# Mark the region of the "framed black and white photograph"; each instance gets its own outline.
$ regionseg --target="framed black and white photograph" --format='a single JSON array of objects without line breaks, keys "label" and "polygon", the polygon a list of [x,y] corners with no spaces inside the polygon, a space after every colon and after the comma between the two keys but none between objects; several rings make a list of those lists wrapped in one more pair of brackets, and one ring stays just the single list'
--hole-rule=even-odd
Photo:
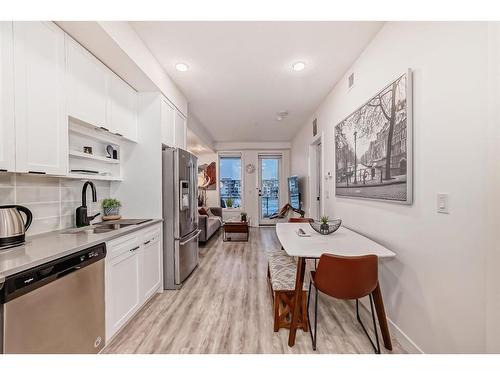
[{"label": "framed black and white photograph", "polygon": [[336,196],[366,199],[372,199],[410,204],[412,203],[412,109],[411,70],[400,76],[381,90],[337,125],[334,130],[335,148]]}]

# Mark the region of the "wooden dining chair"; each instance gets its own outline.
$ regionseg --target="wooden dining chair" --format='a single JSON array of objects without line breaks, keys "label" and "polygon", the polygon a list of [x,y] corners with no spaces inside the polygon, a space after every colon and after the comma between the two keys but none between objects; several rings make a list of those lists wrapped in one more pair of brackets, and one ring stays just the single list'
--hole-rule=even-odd
[{"label": "wooden dining chair", "polygon": [[312,222],[315,220],[311,218],[300,217],[298,218],[292,217],[288,219],[289,224],[290,223],[307,223]]},{"label": "wooden dining chair", "polygon": [[[318,290],[329,296],[339,299],[356,299],[356,317],[364,331],[376,353],[380,355],[380,347],[373,304],[374,293],[377,293],[377,297],[381,296],[378,281],[378,260],[376,255],[354,256],[338,256],[330,254],[323,254],[320,258],[316,271],[311,271],[311,275],[307,303],[307,312],[309,313],[311,286],[315,287],[314,328],[314,334],[311,329],[309,316],[308,315],[309,329],[313,346],[313,350],[316,350],[317,318]],[[372,319],[374,328],[376,345],[368,333],[359,315],[359,299],[366,296],[369,296]]]}]

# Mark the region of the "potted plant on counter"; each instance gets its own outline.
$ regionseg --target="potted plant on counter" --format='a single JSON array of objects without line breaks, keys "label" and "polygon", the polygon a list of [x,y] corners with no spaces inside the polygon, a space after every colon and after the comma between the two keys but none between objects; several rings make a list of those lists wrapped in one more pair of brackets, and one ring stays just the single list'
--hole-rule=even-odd
[{"label": "potted plant on counter", "polygon": [[119,214],[119,210],[121,206],[121,202],[119,200],[112,198],[107,198],[102,201],[102,206],[104,213],[103,220],[116,220],[122,218]]},{"label": "potted plant on counter", "polygon": [[226,204],[227,208],[233,208],[233,205],[234,201],[232,197],[228,197],[226,200]]}]

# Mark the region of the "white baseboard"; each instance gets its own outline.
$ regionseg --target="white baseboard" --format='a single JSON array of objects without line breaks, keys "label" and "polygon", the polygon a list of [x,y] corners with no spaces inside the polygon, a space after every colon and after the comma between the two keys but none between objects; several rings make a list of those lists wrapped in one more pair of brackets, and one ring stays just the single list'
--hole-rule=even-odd
[{"label": "white baseboard", "polygon": [[[391,336],[397,339],[403,350],[410,354],[425,354],[425,352],[421,349],[390,319],[387,316],[387,319]],[[360,299],[361,304],[364,308],[367,314],[369,314],[369,307],[366,301],[368,298]]]},{"label": "white baseboard", "polygon": [[418,347],[395,323],[391,319],[387,318],[388,323],[390,328],[391,336],[396,338],[401,346],[407,353],[412,354],[425,354],[423,350]]}]

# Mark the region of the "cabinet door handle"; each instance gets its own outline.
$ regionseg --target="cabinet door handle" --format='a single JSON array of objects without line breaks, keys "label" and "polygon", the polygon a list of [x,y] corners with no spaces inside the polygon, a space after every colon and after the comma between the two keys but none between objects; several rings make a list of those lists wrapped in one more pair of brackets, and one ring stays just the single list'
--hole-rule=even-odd
[{"label": "cabinet door handle", "polygon": [[139,249],[140,247],[141,246],[137,246],[133,248],[128,251],[133,252]]},{"label": "cabinet door handle", "polygon": [[109,129],[106,128],[101,126],[100,129],[104,130],[105,131],[109,132]]},{"label": "cabinet door handle", "polygon": [[7,169],[0,169],[0,172],[7,172]]},{"label": "cabinet door handle", "polygon": [[123,135],[119,133],[115,133],[115,135],[122,137],[123,137]]},{"label": "cabinet door handle", "polygon": [[150,243],[151,241],[152,240],[147,240],[149,241],[144,242],[144,245],[146,245]]},{"label": "cabinet door handle", "polygon": [[46,174],[46,172],[40,171],[28,171],[29,174],[37,174],[42,175]]}]

